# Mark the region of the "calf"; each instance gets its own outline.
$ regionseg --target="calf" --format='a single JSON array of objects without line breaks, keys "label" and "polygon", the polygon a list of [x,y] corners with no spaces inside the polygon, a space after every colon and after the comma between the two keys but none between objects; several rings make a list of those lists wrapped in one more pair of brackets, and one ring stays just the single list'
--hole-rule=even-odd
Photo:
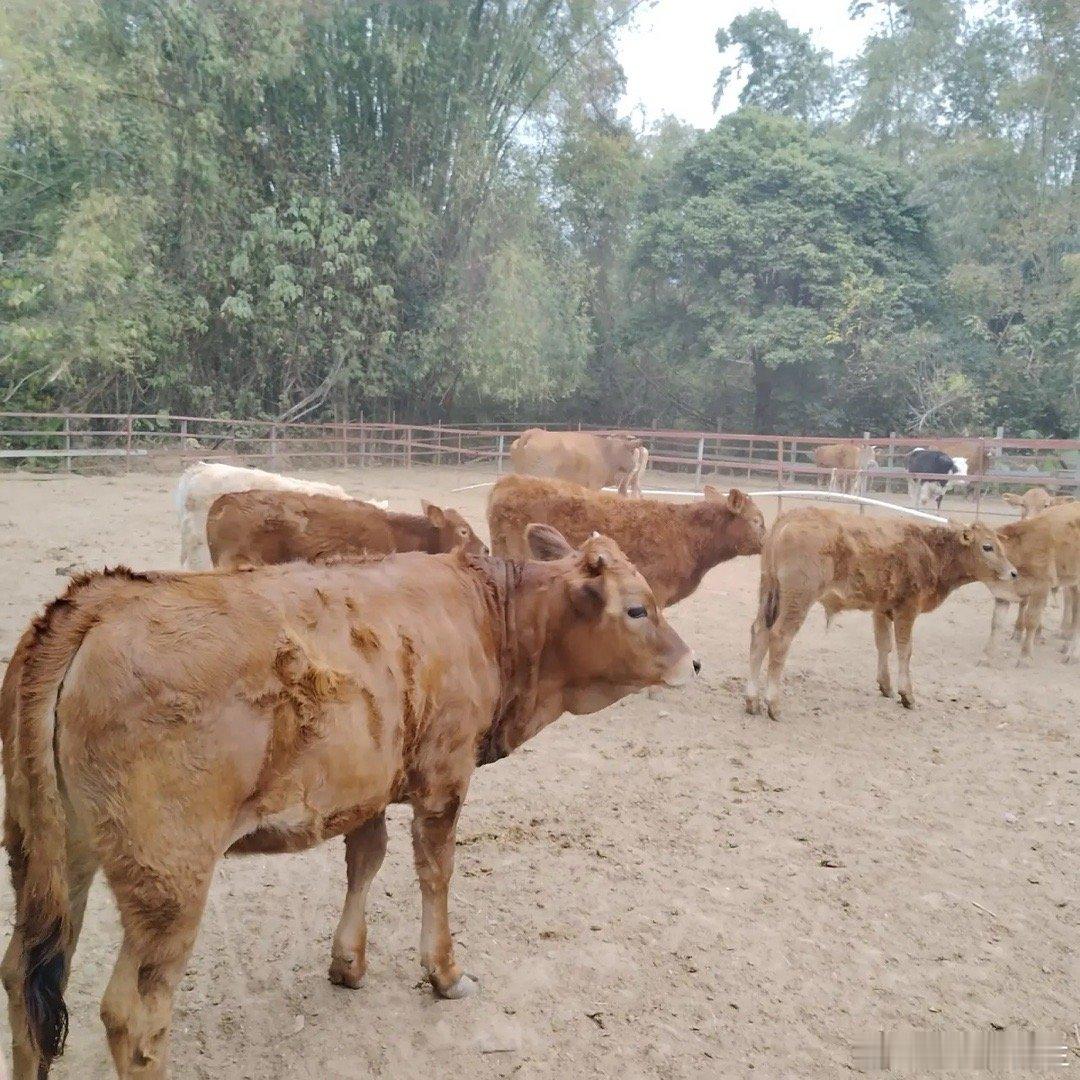
[{"label": "calf", "polygon": [[[1080,656],[1080,606],[1076,603],[1080,592],[1080,503],[1056,506],[997,530],[1007,556],[1018,572],[1014,598],[1021,601],[1017,625],[1021,640],[1021,663],[1031,657],[1048,596],[1053,589],[1062,588],[1064,605],[1061,631],[1066,640],[1064,648],[1066,663]],[[987,660],[993,659],[997,650],[997,634],[1010,599],[995,595],[995,604],[985,656]]]},{"label": "calf", "polygon": [[101,865],[119,909],[124,941],[100,1008],[117,1074],[162,1080],[166,1073],[173,995],[189,957],[221,853],[297,851],[344,834],[349,887],[331,950],[330,978],[341,986],[359,987],[366,967],[365,900],[386,848],[385,810],[390,803],[411,803],[414,852],[422,900],[420,961],[436,992],[451,999],[474,993],[478,984],[455,961],[447,907],[458,815],[475,767],[501,759],[564,712],[591,713],[645,687],[684,684],[698,664],[665,619],[644,580],[610,539],[592,539],[576,552],[553,529],[536,525],[529,540],[555,561],[522,563],[468,555],[397,554],[380,561],[288,565],[208,574],[140,574],[119,570],[80,577],[23,633],[0,689],[0,730],[6,786],[5,835],[15,895],[14,933],[3,961],[17,1080],[43,1078],[62,1047],[67,1023],[63,994],[91,880]]},{"label": "calf", "polygon": [[822,445],[815,449],[813,456],[815,465],[820,469],[829,471],[828,490],[860,494],[865,491],[867,472],[877,464],[876,454],[877,447],[851,443]]},{"label": "calf", "polygon": [[[917,448],[907,456],[906,463],[908,474],[917,474],[909,478],[909,496],[917,508],[925,505],[931,497],[935,499],[935,506],[939,510],[952,476],[964,476],[967,472],[967,461],[963,458],[952,458],[941,450]],[[919,474],[930,474],[941,476],[941,480],[929,480],[915,478]]]},{"label": "calf", "polygon": [[936,609],[954,589],[979,579],[1001,594],[1017,579],[996,533],[985,525],[937,525],[864,517],[833,509],[801,508],[782,514],[769,530],[763,549],[758,613],[752,628],[749,678],[746,689],[746,709],[753,714],[760,710],[759,678],[767,654],[768,676],[765,699],[769,717],[778,720],[781,674],[790,645],[814,602],[820,602],[830,617],[843,610],[871,610],[878,654],[878,684],[883,696],[893,695],[889,664],[894,629],[899,662],[899,698],[906,708],[914,707],[910,667],[913,623],[919,614]]},{"label": "calf", "polygon": [[[292,491],[323,495],[339,499],[351,499],[350,495],[338,485],[299,479],[257,469],[234,466],[221,463],[198,462],[185,470],[179,479],[174,499],[180,522],[181,540],[180,565],[188,569],[210,569],[211,559],[206,538],[206,519],[211,506],[218,497],[226,493],[254,490]],[[389,504],[383,501],[372,504],[386,508]]]},{"label": "calf", "polygon": [[1029,488],[1021,496],[1007,491],[1002,496],[1003,501],[1020,509],[1020,519],[1023,520],[1053,506],[1063,505],[1074,501],[1074,496],[1053,496],[1046,488],[1039,486]]},{"label": "calf", "polygon": [[623,434],[603,435],[581,432],[552,432],[537,428],[527,430],[511,444],[510,458],[513,471],[520,474],[562,479],[596,490],[617,484],[620,494],[640,496],[640,479],[649,458],[642,442],[638,437]]},{"label": "calf", "polygon": [[292,492],[250,491],[220,496],[211,507],[206,526],[207,540],[213,565],[228,568],[279,563],[300,559],[315,560],[337,555],[380,555],[392,552],[419,551],[437,555],[460,548],[471,554],[487,554],[487,549],[461,514],[452,509],[443,509],[422,500],[423,515],[390,512],[361,501]]},{"label": "calf", "polygon": [[725,495],[706,485],[704,500],[681,505],[652,499],[629,500],[605,493],[595,493],[565,482],[531,477],[505,476],[494,485],[488,501],[488,524],[494,552],[505,557],[520,558],[526,553],[526,527],[532,522],[543,522],[556,528],[572,542],[581,542],[596,531],[615,540],[643,575],[662,608],[690,596],[710,568],[735,556],[759,554],[765,530],[763,515],[752,499],[736,489]]}]

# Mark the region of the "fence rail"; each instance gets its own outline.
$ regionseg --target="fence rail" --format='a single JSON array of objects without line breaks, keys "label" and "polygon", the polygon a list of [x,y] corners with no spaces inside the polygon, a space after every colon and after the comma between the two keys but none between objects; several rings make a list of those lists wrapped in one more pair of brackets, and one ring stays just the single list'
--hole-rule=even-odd
[{"label": "fence rail", "polygon": [[[22,467],[75,469],[116,468],[170,467],[201,459],[245,462],[275,469],[294,463],[309,467],[352,467],[425,465],[505,469],[512,441],[526,425],[493,424],[481,427],[388,421],[283,422],[135,413],[0,412],[0,468]],[[1040,484],[1057,491],[1080,492],[1080,440],[1044,439],[876,436],[844,437],[682,431],[654,428],[630,429],[590,428],[598,434],[620,431],[640,437],[650,451],[650,468],[684,475],[697,487],[715,477],[752,484],[821,486],[830,473],[813,462],[814,450],[822,445],[842,443],[877,447],[878,467],[865,474],[867,488],[878,491],[905,490],[908,478],[904,457],[915,446],[940,446],[990,464],[989,471],[973,470],[963,483],[979,510],[983,496]]]}]

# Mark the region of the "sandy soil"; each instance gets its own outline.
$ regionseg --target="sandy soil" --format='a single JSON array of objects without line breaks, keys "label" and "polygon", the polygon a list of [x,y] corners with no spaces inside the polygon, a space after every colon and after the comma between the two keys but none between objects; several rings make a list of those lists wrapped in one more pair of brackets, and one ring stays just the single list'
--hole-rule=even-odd
[{"label": "sandy soil", "polygon": [[[477,773],[461,823],[451,912],[464,964],[484,982],[481,996],[464,1002],[437,1002],[420,982],[417,952],[419,897],[413,878],[405,812],[392,812],[390,853],[372,894],[368,983],[353,993],[326,981],[330,937],[345,888],[341,841],[301,855],[234,859],[220,865],[200,938],[177,998],[173,1075],[204,1078],[469,1077],[827,1077],[850,1070],[852,1042],[861,1031],[906,1027],[963,1030],[998,1024],[1058,1029],[1077,1044],[1080,907],[1080,669],[1062,666],[1054,644],[1042,647],[1032,668],[1018,671],[1013,654],[992,670],[977,666],[992,603],[980,585],[966,588],[917,625],[914,666],[918,710],[910,714],[876,694],[870,619],[849,613],[826,636],[820,611],[813,613],[791,652],[783,722],[743,715],[740,692],[759,565],[745,558],[717,568],[671,618],[705,663],[702,677],[686,692],[631,699],[592,717],[563,719],[514,756]],[[0,609],[0,656],[5,660],[30,616],[62,587],[67,568],[119,562],[162,569],[177,565],[178,538],[170,500],[171,475],[44,479],[0,478],[0,539],[6,570]],[[119,940],[112,898],[96,883],[70,986],[71,1034],[57,1077],[111,1076],[98,1007]],[[316,474],[404,509],[486,476],[476,471],[416,469]],[[482,489],[451,497],[480,526],[485,495]],[[5,873],[0,908],[10,924],[11,898]]]}]

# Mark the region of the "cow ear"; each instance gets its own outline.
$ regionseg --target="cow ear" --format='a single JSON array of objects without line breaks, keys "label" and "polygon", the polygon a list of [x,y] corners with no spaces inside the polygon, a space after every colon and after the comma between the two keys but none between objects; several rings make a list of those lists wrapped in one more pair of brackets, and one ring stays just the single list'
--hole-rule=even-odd
[{"label": "cow ear", "polygon": [[443,509],[425,500],[421,499],[421,506],[424,514],[432,525],[437,528],[443,528],[446,524],[446,516]]},{"label": "cow ear", "polygon": [[1053,498],[1051,505],[1062,505],[1074,502],[1076,497],[1069,495],[1065,496],[1058,496]]},{"label": "cow ear", "polygon": [[1021,505],[1022,501],[1020,497],[1013,493],[1005,492],[1002,496],[1003,501],[1011,505]]},{"label": "cow ear", "polygon": [[745,493],[738,489],[733,488],[728,492],[727,499],[728,505],[731,510],[736,513],[742,513],[748,502],[748,498]]},{"label": "cow ear", "polygon": [[578,613],[587,618],[596,618],[604,609],[606,605],[604,579],[600,576],[594,576],[572,586],[570,592],[571,604]]},{"label": "cow ear", "polygon": [[969,546],[973,544],[975,539],[975,533],[973,528],[968,525],[960,525],[960,538],[962,543]]},{"label": "cow ear", "polygon": [[549,525],[538,523],[533,523],[528,525],[525,531],[526,539],[530,551],[535,559],[539,561],[554,561],[572,555],[575,551],[558,530]]},{"label": "cow ear", "polygon": [[705,499],[712,501],[723,501],[724,497],[723,493],[713,484],[705,484],[703,488],[703,495]]}]

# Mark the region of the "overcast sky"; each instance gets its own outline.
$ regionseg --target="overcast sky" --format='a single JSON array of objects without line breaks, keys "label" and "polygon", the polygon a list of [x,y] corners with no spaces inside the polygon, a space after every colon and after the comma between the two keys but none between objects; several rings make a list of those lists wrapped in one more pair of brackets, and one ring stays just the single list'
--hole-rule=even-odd
[{"label": "overcast sky", "polygon": [[[648,125],[668,113],[704,129],[713,125],[718,114],[711,109],[716,77],[723,63],[714,41],[717,28],[727,25],[737,15],[758,7],[772,7],[789,23],[812,33],[816,45],[830,49],[836,59],[845,59],[857,52],[871,20],[850,21],[847,16],[848,0],[739,0],[663,0],[638,12],[633,22],[620,34],[620,59],[628,80],[623,111]],[[729,111],[737,105],[738,86],[729,86],[719,112]]]}]

